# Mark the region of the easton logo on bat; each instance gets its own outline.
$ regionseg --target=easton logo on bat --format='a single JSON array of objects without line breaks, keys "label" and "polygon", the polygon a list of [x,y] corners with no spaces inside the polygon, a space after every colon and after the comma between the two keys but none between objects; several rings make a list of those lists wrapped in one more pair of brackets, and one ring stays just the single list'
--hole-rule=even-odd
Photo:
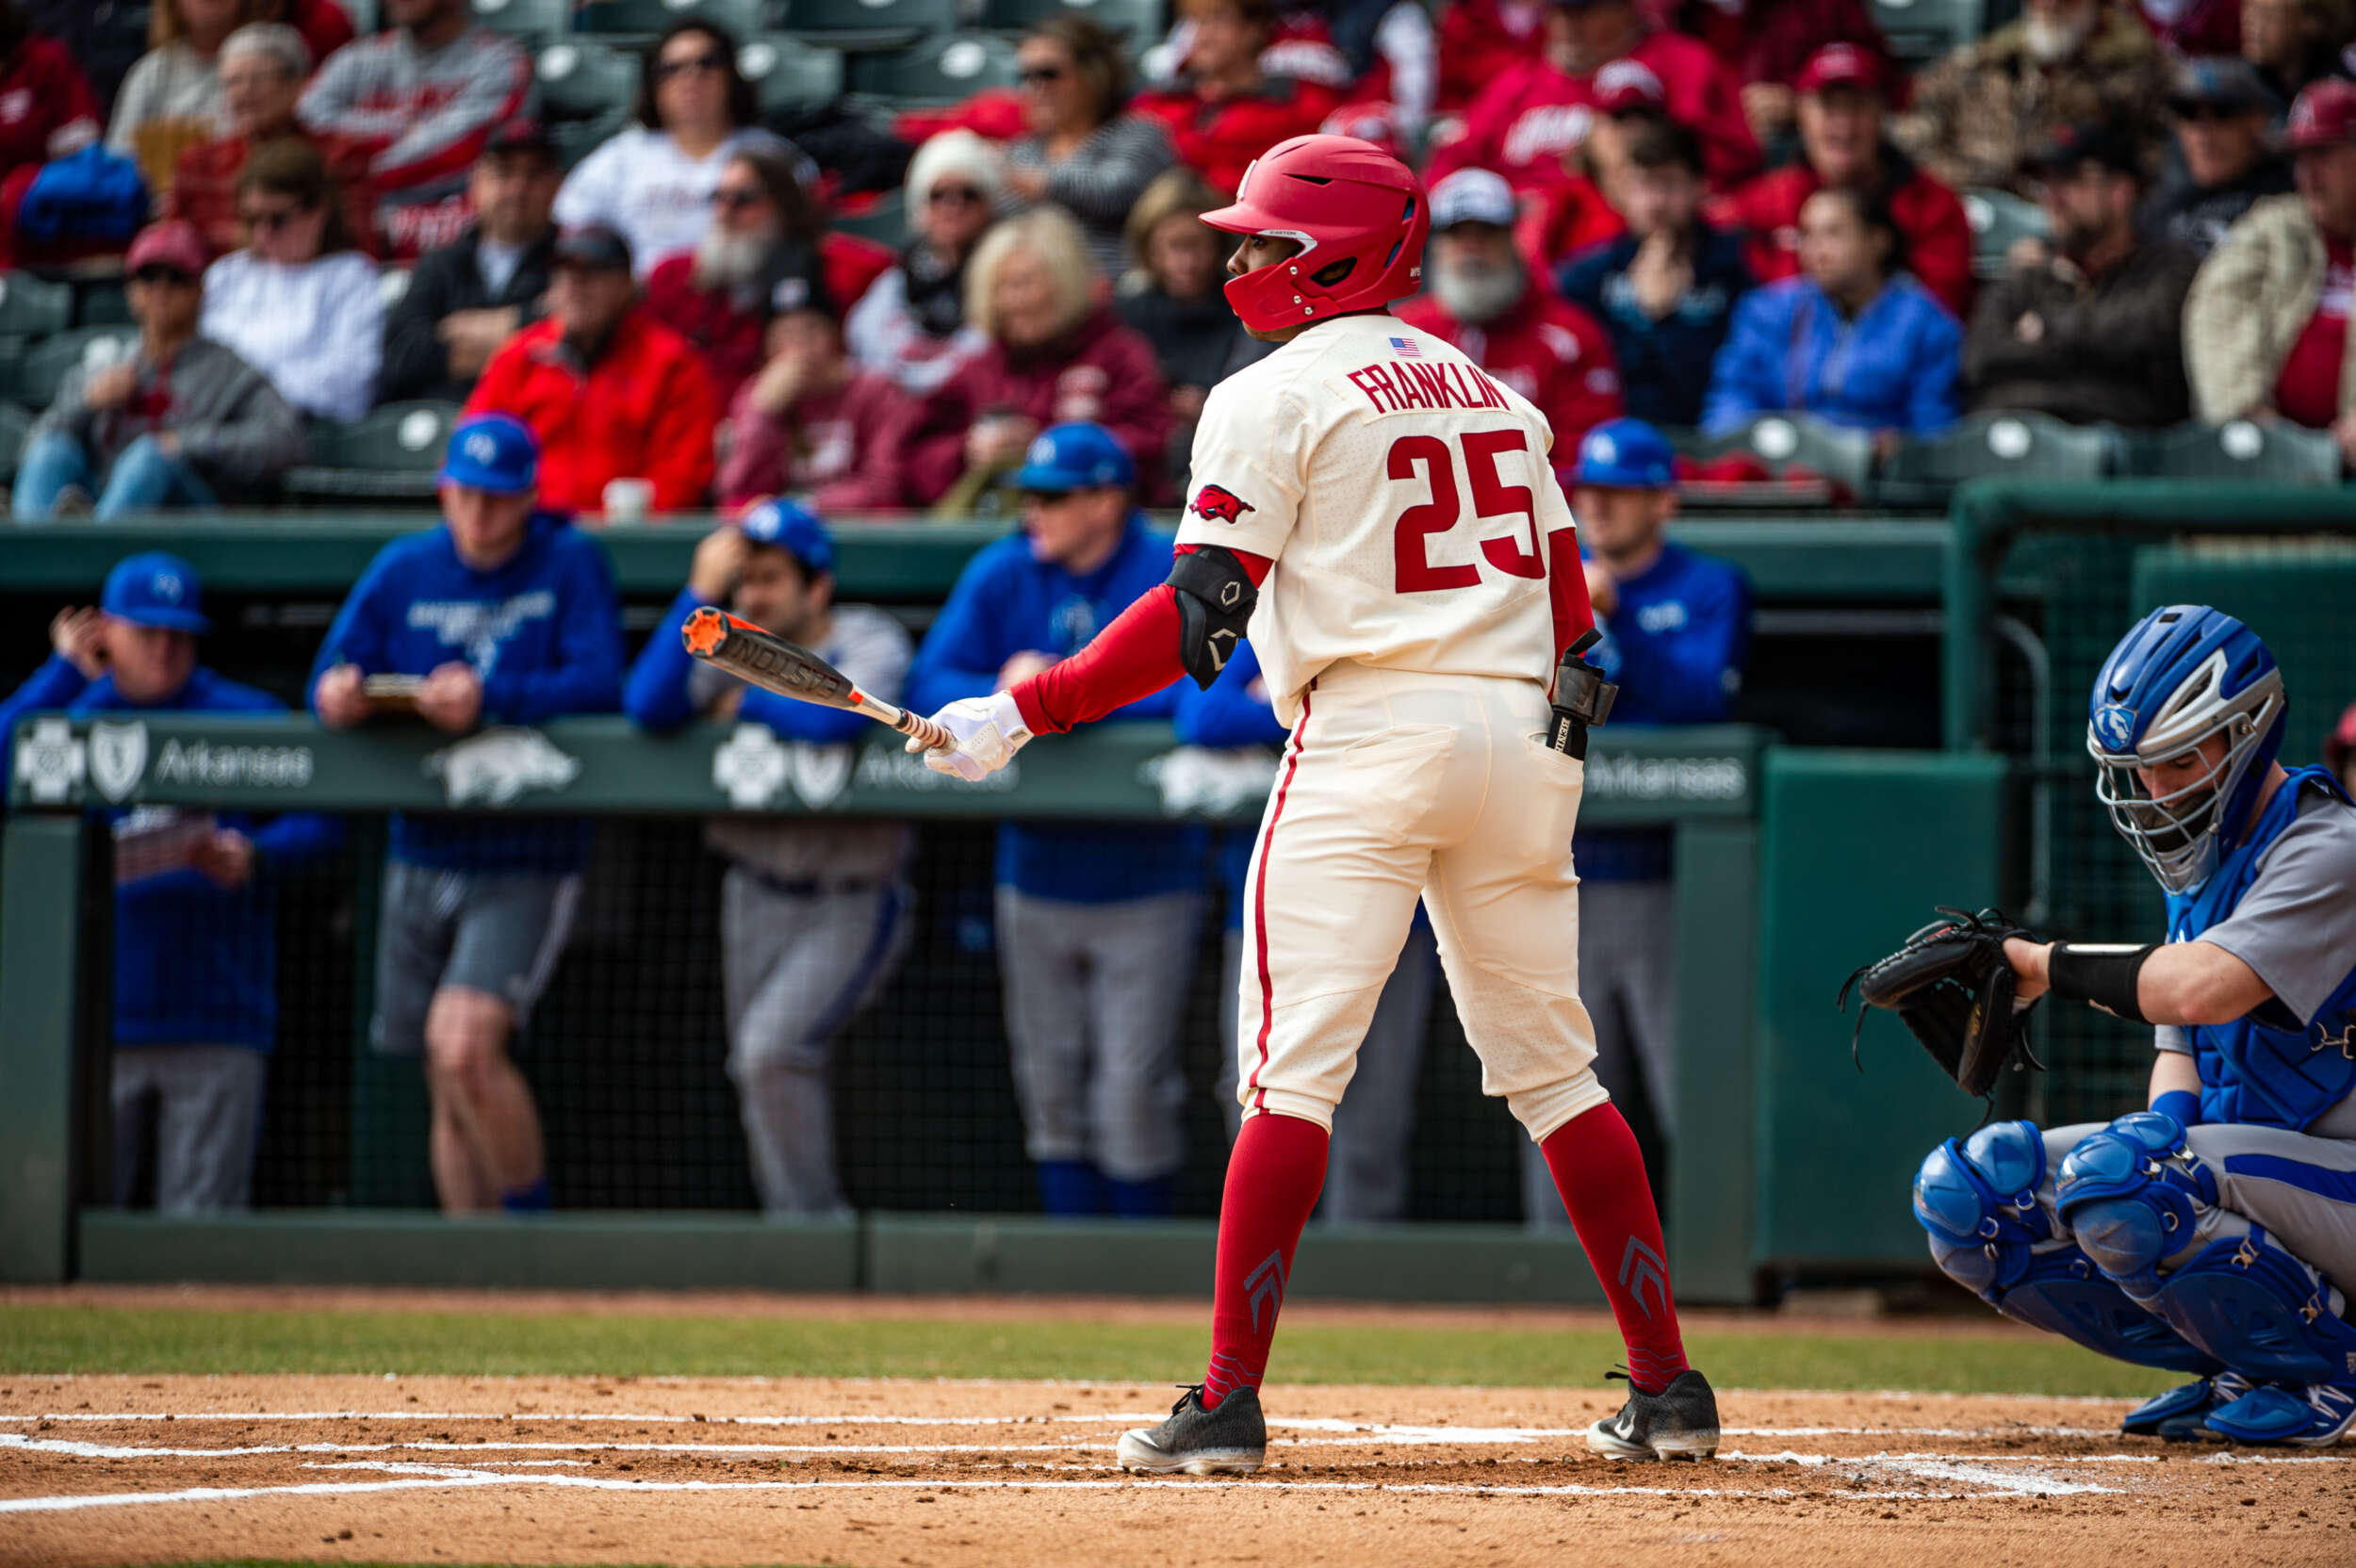
[{"label": "easton logo on bat", "polygon": [[1207,519],[1214,518],[1233,524],[1240,522],[1241,514],[1257,509],[1224,488],[1215,484],[1205,484],[1199,489],[1188,510]]}]

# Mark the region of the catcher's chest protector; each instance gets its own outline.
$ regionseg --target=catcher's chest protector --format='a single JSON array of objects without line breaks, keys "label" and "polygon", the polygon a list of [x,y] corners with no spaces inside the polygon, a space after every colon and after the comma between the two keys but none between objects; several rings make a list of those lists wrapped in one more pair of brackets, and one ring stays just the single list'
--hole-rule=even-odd
[{"label": "catcher's chest protector", "polygon": [[[2274,1001],[2228,1024],[2183,1026],[2201,1064],[2202,1116],[2211,1123],[2243,1122],[2301,1130],[2356,1087],[2356,966],[2352,966],[2310,1027],[2302,1028]],[[2228,918],[2255,881],[2266,851],[2298,818],[2300,793],[2310,780],[2331,778],[2327,769],[2309,767],[2293,770],[2244,841],[2227,856],[2198,894],[2168,896],[2170,941],[2192,941]]]}]

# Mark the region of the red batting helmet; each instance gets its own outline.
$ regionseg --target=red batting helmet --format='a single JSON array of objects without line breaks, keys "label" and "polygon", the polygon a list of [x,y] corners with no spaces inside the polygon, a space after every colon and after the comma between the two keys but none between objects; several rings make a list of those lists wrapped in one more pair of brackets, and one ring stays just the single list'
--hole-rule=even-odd
[{"label": "red batting helmet", "polygon": [[1238,235],[1268,235],[1298,241],[1301,250],[1290,259],[1229,281],[1224,293],[1245,327],[1271,332],[1350,312],[1376,308],[1420,290],[1420,263],[1431,222],[1420,181],[1400,160],[1368,142],[1349,137],[1318,134],[1295,137],[1268,150],[1249,166],[1233,204],[1203,215],[1202,222]]}]

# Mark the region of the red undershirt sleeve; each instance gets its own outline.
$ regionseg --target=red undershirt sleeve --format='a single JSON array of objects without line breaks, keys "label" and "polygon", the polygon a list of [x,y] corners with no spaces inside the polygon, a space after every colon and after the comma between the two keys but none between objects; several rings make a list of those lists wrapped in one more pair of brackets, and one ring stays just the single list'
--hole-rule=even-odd
[{"label": "red undershirt sleeve", "polygon": [[[1025,725],[1035,734],[1062,733],[1158,692],[1186,674],[1179,647],[1181,619],[1174,588],[1163,582],[1137,600],[1077,653],[1010,689]],[[1264,581],[1274,562],[1250,552],[1234,550],[1255,587]],[[1180,545],[1179,553],[1192,552],[1194,545]]]},{"label": "red undershirt sleeve", "polygon": [[[1552,612],[1557,666],[1571,643],[1595,624],[1575,528],[1555,530],[1547,535],[1550,608]],[[1549,670],[1546,677],[1550,686],[1554,671]]]}]

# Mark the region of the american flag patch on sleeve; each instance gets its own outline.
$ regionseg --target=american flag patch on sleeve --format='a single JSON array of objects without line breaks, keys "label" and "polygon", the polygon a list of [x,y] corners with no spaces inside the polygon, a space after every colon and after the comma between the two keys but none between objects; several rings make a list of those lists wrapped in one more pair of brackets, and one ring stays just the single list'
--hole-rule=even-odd
[{"label": "american flag patch on sleeve", "polygon": [[1415,338],[1390,337],[1387,341],[1395,354],[1403,358],[1417,358],[1422,356],[1419,343]]}]

